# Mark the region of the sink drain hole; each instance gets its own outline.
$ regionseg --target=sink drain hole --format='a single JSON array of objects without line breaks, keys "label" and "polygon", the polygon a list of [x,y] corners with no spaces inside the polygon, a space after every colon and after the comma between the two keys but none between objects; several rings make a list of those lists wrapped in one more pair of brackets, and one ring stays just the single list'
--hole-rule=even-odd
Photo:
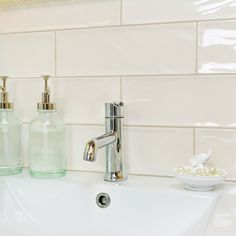
[{"label": "sink drain hole", "polygon": [[104,193],[99,193],[96,198],[96,202],[99,207],[101,208],[105,208],[109,206],[111,202],[110,196],[108,194]]}]

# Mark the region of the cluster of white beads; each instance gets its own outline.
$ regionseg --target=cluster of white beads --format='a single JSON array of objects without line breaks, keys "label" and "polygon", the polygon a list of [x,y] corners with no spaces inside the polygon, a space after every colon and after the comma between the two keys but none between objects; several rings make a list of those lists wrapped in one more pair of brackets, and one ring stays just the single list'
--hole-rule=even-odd
[{"label": "cluster of white beads", "polygon": [[195,169],[191,167],[178,167],[177,170],[178,173],[182,175],[199,176],[210,176],[208,177],[217,176],[221,176],[223,175],[223,171],[216,168],[207,168],[199,169]]}]

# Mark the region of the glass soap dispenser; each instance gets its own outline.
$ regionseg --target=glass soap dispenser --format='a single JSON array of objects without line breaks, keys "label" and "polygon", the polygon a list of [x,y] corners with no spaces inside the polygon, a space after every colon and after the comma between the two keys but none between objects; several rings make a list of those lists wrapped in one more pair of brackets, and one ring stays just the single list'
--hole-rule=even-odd
[{"label": "glass soap dispenser", "polygon": [[21,143],[21,134],[20,130],[21,128],[21,124],[14,112],[13,103],[8,102],[8,93],[6,90],[6,84],[7,76],[1,76],[0,78],[4,84],[0,88],[0,175],[11,175],[20,173],[22,171],[21,148],[20,149]]},{"label": "glass soap dispenser", "polygon": [[65,142],[65,128],[64,124],[58,115],[56,109],[56,104],[50,102],[50,90],[48,84],[49,76],[47,75],[42,76],[45,84],[44,91],[42,94],[42,102],[37,104],[38,117],[34,120],[32,122],[30,126],[30,173],[32,177],[39,178],[54,178],[64,176],[66,172]]}]

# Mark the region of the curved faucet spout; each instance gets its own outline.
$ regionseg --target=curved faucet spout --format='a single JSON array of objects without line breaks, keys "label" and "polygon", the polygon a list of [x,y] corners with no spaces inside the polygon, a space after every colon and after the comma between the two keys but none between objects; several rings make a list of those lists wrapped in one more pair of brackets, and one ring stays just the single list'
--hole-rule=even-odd
[{"label": "curved faucet spout", "polygon": [[111,132],[95,138],[91,139],[86,145],[83,158],[85,161],[89,161],[92,162],[96,161],[97,151],[99,149],[103,147],[113,143],[117,141],[117,137],[115,133],[112,130]]}]

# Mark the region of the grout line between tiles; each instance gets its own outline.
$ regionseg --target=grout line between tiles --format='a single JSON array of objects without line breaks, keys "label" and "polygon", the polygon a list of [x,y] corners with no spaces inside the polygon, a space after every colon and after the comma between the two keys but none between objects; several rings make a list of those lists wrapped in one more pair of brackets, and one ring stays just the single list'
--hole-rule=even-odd
[{"label": "grout line between tiles", "polygon": [[[217,127],[197,126],[199,127],[193,126],[186,126],[168,125],[137,125],[124,124],[124,127],[127,128],[154,128],[178,129],[194,129],[194,135],[196,134],[196,130],[199,129],[206,129],[223,130],[236,130],[236,127],[229,127],[225,126]],[[104,124],[100,123],[65,123],[65,125],[69,127],[72,126],[87,126],[104,127]],[[22,122],[24,126],[25,125],[29,125],[31,123],[29,122]],[[195,146],[194,147],[195,149]]]},{"label": "grout line between tiles", "polygon": [[223,130],[235,130],[236,128],[236,126],[233,127],[232,125],[232,127],[228,126],[202,126],[196,127],[197,126],[193,127],[196,129],[197,132],[197,129],[208,129]]},{"label": "grout line between tiles", "polygon": [[151,177],[166,178],[171,178],[172,179],[176,177],[169,175],[166,175],[162,174],[164,175],[158,174],[154,175],[156,174],[144,174],[134,173],[130,172],[132,173],[128,173],[128,175],[132,176],[136,176]]},{"label": "grout line between tiles", "polygon": [[120,101],[123,101],[123,80],[121,76],[120,79]]},{"label": "grout line between tiles", "polygon": [[195,127],[189,126],[180,126],[164,125],[143,125],[133,124],[135,125],[128,124],[123,125],[128,128],[177,128],[182,129],[186,128],[188,129],[192,129]]},{"label": "grout line between tiles", "polygon": [[193,157],[195,155],[196,151],[196,128],[193,128]]},{"label": "grout line between tiles", "polygon": [[[106,125],[99,123],[65,123],[66,126],[98,126],[103,127]],[[23,120],[22,124],[24,125],[28,125],[32,122],[24,122]]]},{"label": "grout line between tiles", "polygon": [[230,130],[234,130],[236,129],[236,125],[235,127],[223,126],[193,126],[175,125],[144,125],[140,125],[136,124],[134,125],[128,124],[123,125],[128,128],[168,128],[187,129],[192,129],[194,128],[195,130],[200,129],[221,129],[219,130],[225,129]]},{"label": "grout line between tiles", "polygon": [[88,123],[66,123],[64,124],[68,127],[73,126],[94,126],[98,127],[96,126],[103,127],[105,126],[105,124],[100,124],[102,123],[98,124],[100,123],[95,124],[97,123],[92,124]]},{"label": "grout line between tiles", "polygon": [[[162,174],[164,175],[158,174],[148,174],[148,173],[146,174],[132,173],[133,172],[129,173],[128,171],[128,175],[131,176],[139,176],[146,177],[163,178],[174,179],[175,177],[171,175],[170,175]],[[104,174],[104,171],[88,170],[81,170],[69,168],[67,168],[68,173],[69,172],[73,172],[77,173],[79,172],[83,173],[87,173],[94,174],[92,173]],[[232,180],[228,179],[223,182],[228,183],[230,183],[235,184],[236,180]],[[25,170],[29,169],[29,165],[28,164],[23,166]]]},{"label": "grout line between tiles", "polygon": [[67,171],[74,172],[90,173],[97,173],[104,174],[104,172],[103,171],[99,171],[87,170],[79,170],[75,169],[67,168]]},{"label": "grout line between tiles", "polygon": [[124,24],[123,23],[123,0],[120,0],[120,25]]},{"label": "grout line between tiles", "polygon": [[[122,77],[122,79],[128,79],[136,77],[138,78],[147,77],[151,78],[156,77],[187,77],[191,76],[196,77],[201,77],[206,76],[211,77],[224,76],[229,77],[236,76],[236,73],[219,73],[215,74],[209,73],[206,73],[202,74],[153,74],[145,75],[147,74],[131,75],[92,75],[94,76],[88,75],[82,75],[84,76],[79,75],[71,76],[72,75],[64,76],[55,76],[55,79],[77,79],[96,78],[117,78]],[[11,77],[12,80],[17,79],[15,80],[22,79],[40,79],[40,76],[36,77],[35,76],[29,77],[30,76],[24,77],[20,77],[14,76],[16,77]]]},{"label": "grout line between tiles", "polygon": [[233,180],[228,179],[224,180],[224,182],[229,183],[235,183],[236,181],[236,180]]},{"label": "grout line between tiles", "polygon": [[[144,174],[128,172],[127,174],[130,176],[135,176],[146,177],[163,178],[174,179],[175,177],[174,175],[160,174]],[[89,170],[79,170],[75,169],[67,168],[67,171],[72,172],[76,172],[89,173],[93,174],[94,173],[104,174],[104,172],[103,171]],[[223,182],[228,183],[233,183],[233,185],[236,181],[236,180],[227,179]]]},{"label": "grout line between tiles", "polygon": [[55,58],[54,59],[54,64],[55,62],[54,68],[55,78],[57,75],[57,34],[58,33],[54,32],[54,51],[55,49],[54,54]]},{"label": "grout line between tiles", "polygon": [[132,74],[128,75],[124,74],[112,75],[113,74],[109,75],[97,75],[91,76],[87,75],[79,76],[57,76],[58,79],[63,78],[89,78],[92,77],[90,78],[98,77],[96,78],[103,77],[101,78],[106,77],[123,77],[125,80],[125,78],[134,77],[155,77],[160,76],[158,77],[165,76],[194,76],[198,75],[194,73],[192,74],[148,74],[150,75],[144,74]]},{"label": "grout line between tiles", "polygon": [[199,27],[199,23],[197,21],[196,26],[196,43],[195,44],[196,48],[196,52],[194,53],[196,53],[195,58],[196,62],[195,67],[195,73],[198,74],[198,45],[199,35],[198,37],[199,31],[198,33],[199,29],[198,31]]},{"label": "grout line between tiles", "polygon": [[200,19],[192,20],[173,21],[165,22],[155,22],[143,23],[125,24],[119,25],[121,24],[107,25],[102,25],[94,26],[82,27],[62,28],[56,28],[41,30],[31,30],[19,31],[13,32],[15,31],[4,32],[0,32],[0,35],[19,34],[26,33],[39,33],[57,31],[65,31],[78,30],[97,29],[102,29],[117,28],[132,27],[136,27],[141,26],[139,27],[146,26],[160,25],[177,24],[194,23],[199,22],[197,23],[212,22],[225,22],[236,21],[236,18],[230,18],[226,19],[222,18],[217,18],[219,19],[214,19],[198,20]]},{"label": "grout line between tiles", "polygon": [[[169,175],[151,174],[145,174],[133,173],[129,173],[128,171],[128,175],[132,176],[136,176],[151,177],[169,178],[174,178],[174,176]],[[66,170],[68,171],[75,172],[90,173],[99,173],[104,174],[104,172],[102,171],[85,170],[80,170],[74,169],[73,169],[70,168]]]}]

